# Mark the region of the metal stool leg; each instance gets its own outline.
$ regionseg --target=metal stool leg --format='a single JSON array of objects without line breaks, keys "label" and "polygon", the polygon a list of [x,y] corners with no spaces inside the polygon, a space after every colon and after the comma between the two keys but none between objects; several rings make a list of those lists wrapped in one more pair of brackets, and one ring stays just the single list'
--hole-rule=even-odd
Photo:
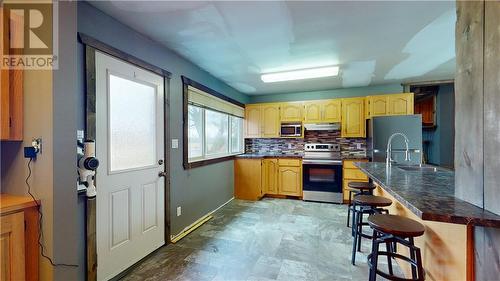
[{"label": "metal stool leg", "polygon": [[350,220],[351,206],[352,206],[351,203],[348,203],[348,207],[347,222],[347,227],[351,226],[349,224]]},{"label": "metal stool leg", "polygon": [[352,213],[351,229],[351,233],[354,238],[354,231],[355,233],[354,227],[356,218],[355,215],[356,211],[356,207],[357,207],[359,206],[355,203],[352,203],[352,209],[353,215]]},{"label": "metal stool leg", "polygon": [[375,230],[373,231],[372,246],[372,252],[370,256],[369,257],[370,268],[369,275],[369,281],[376,281],[377,271],[378,259],[379,243],[377,240],[378,236],[378,232]]},{"label": "metal stool leg", "polygon": [[[393,275],[392,259],[389,254],[388,256],[387,254],[388,269],[390,274]],[[386,248],[387,252],[392,252],[392,243],[389,241],[387,241],[386,244]]]},{"label": "metal stool leg", "polygon": [[353,212],[353,220],[352,229],[354,233],[353,243],[352,252],[352,260],[351,258],[352,265],[355,265],[356,252],[356,248],[358,236],[358,227],[356,221],[357,223],[358,217],[359,215],[357,210],[354,207]]},{"label": "metal stool leg", "polygon": [[360,207],[360,212],[358,212],[357,229],[358,232],[357,251],[361,251],[361,242],[363,231],[363,214],[364,216],[363,210],[364,212],[363,207]]},{"label": "metal stool leg", "polygon": [[418,267],[418,280],[422,280],[421,281],[425,280],[425,273],[422,264],[421,254],[421,250],[418,248],[416,248],[415,252],[416,256],[416,260]]},{"label": "metal stool leg", "polygon": [[[412,273],[412,278],[416,280],[417,280],[417,266],[413,265],[411,265]],[[410,258],[414,261],[416,260],[415,253],[414,249],[411,247],[409,247],[410,254]],[[414,241],[412,237],[410,237],[409,240],[410,245],[413,246],[414,246]]]}]

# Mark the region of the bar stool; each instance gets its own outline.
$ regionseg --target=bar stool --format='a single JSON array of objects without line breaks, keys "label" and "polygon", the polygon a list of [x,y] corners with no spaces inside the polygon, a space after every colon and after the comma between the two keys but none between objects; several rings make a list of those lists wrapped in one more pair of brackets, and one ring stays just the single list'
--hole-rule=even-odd
[{"label": "bar stool", "polygon": [[[350,215],[353,210],[352,209],[352,205],[353,207],[352,201],[353,195],[356,196],[356,195],[365,194],[371,195],[373,194],[373,190],[376,188],[374,184],[370,182],[349,182],[348,185],[349,190],[348,205],[347,226],[347,227],[351,226],[349,225],[350,219]],[[354,215],[352,218],[353,224],[354,222]]]},{"label": "bar stool", "polygon": [[363,215],[368,214],[370,215],[383,213],[388,214],[388,210],[381,208],[386,207],[392,205],[392,200],[381,196],[367,195],[362,194],[354,197],[353,202],[353,217],[355,217],[352,227],[354,231],[353,247],[352,256],[352,264],[355,265],[356,252],[361,250],[361,237],[372,239],[373,238],[370,234],[363,233],[363,227],[369,224],[363,221]]},{"label": "bar stool", "polygon": [[[370,270],[369,281],[375,281],[377,274],[389,280],[400,281],[421,281],[425,280],[425,272],[422,265],[421,252],[419,248],[414,245],[414,237],[422,236],[426,228],[417,221],[401,216],[385,214],[374,214],[368,218],[368,223],[373,230],[372,241],[372,253],[368,255],[368,263]],[[394,275],[392,269],[392,263],[391,258],[395,258],[409,263],[412,270],[412,278],[408,279],[402,278]],[[379,251],[379,245],[384,242],[386,245],[399,244],[406,246],[409,249],[410,257],[397,254],[395,250]],[[377,268],[379,256],[387,256],[389,273],[383,272]]]}]

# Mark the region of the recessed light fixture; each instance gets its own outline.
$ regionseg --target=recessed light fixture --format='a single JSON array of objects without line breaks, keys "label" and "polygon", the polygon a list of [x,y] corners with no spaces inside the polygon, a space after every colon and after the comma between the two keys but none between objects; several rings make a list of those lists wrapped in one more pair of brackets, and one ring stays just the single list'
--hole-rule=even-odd
[{"label": "recessed light fixture", "polygon": [[324,77],[337,76],[339,72],[339,66],[329,66],[327,67],[313,68],[281,72],[271,73],[261,75],[261,80],[266,83],[278,82],[283,81],[298,80]]}]

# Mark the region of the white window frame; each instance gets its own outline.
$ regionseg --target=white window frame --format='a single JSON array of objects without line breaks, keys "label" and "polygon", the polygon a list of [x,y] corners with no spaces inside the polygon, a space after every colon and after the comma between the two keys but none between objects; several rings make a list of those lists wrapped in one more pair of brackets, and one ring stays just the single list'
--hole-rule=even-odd
[{"label": "white window frame", "polygon": [[[201,135],[202,143],[202,156],[196,157],[188,157],[188,163],[193,163],[201,161],[209,160],[242,154],[244,153],[244,138],[243,136],[244,132],[242,127],[241,134],[241,140],[240,144],[241,146],[241,150],[237,152],[232,152],[232,138],[231,138],[233,127],[231,123],[231,117],[243,119],[243,118],[236,116],[231,115],[226,113],[203,107],[195,104],[189,103],[188,106],[193,106],[197,107],[201,109],[202,119],[202,137]],[[228,143],[227,152],[218,154],[207,155],[206,150],[206,114],[207,110],[225,115],[228,128],[228,134],[227,139]],[[188,139],[188,156],[189,154],[189,138],[187,135]]]}]

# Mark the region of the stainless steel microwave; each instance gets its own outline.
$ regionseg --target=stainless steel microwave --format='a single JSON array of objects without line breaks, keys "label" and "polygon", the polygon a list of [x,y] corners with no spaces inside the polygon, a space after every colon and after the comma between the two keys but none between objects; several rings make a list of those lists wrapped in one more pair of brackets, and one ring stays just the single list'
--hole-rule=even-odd
[{"label": "stainless steel microwave", "polygon": [[300,123],[282,123],[281,125],[280,132],[280,136],[283,137],[298,137],[302,136],[302,124]]}]

